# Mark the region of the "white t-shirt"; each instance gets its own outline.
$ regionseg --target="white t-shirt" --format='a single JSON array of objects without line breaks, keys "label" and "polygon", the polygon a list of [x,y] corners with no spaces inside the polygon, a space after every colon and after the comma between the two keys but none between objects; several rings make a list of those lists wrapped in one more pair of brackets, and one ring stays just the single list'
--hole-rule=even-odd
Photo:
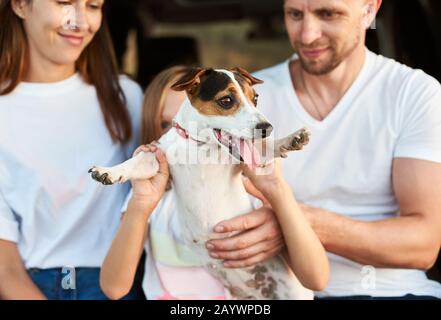
[{"label": "white t-shirt", "polygon": [[134,129],[131,141],[125,145],[113,143],[106,127],[94,87],[84,82],[78,73],[65,80],[54,83],[20,83],[12,93],[0,97],[0,239],[16,242],[26,268],[46,268],[70,266],[77,267],[97,267],[101,265],[120,222],[120,209],[127,194],[128,185],[107,187],[91,179],[88,169],[93,165],[112,166],[129,158],[139,141],[139,126],[143,92],[137,84],[126,77],[121,77],[120,82],[125,94]]},{"label": "white t-shirt", "polygon": [[[256,87],[259,97],[258,107],[273,125],[275,138],[287,135],[305,126],[312,132],[310,144],[302,151],[290,153],[287,159],[282,161],[285,175],[296,196],[297,200],[311,206],[321,208],[357,219],[369,221],[390,218],[397,214],[399,207],[393,192],[391,178],[393,157],[404,157],[441,162],[441,86],[437,81],[420,70],[414,70],[387,58],[374,54],[366,49],[366,60],[362,70],[352,86],[328,116],[321,122],[311,117],[300,103],[293,86],[289,71],[288,61],[253,74],[266,82]],[[441,284],[428,280],[423,271],[407,269],[370,268],[333,254],[328,254],[330,260],[331,278],[328,287],[316,296],[370,295],[375,296],[401,296],[407,294],[441,296]]]}]

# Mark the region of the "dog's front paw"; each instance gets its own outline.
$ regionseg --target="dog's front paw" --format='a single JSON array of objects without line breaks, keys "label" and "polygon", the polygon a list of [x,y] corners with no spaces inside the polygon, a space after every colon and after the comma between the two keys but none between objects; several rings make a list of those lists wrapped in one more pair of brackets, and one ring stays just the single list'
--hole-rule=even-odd
[{"label": "dog's front paw", "polygon": [[90,169],[89,169],[88,173],[90,173],[92,178],[97,181],[100,182],[105,185],[111,185],[117,183],[121,183],[125,182],[124,176],[117,171],[117,170],[111,168],[101,167],[97,167],[95,166]]},{"label": "dog's front paw", "polygon": [[304,146],[306,146],[309,142],[310,133],[306,128],[302,128],[284,139],[285,140],[280,146],[280,150],[279,150],[281,158],[286,158],[289,151],[293,151],[302,150]]},{"label": "dog's front paw", "polygon": [[289,150],[302,150],[304,146],[306,146],[309,142],[310,133],[306,128],[302,128],[296,132],[292,138],[291,145],[292,149]]}]

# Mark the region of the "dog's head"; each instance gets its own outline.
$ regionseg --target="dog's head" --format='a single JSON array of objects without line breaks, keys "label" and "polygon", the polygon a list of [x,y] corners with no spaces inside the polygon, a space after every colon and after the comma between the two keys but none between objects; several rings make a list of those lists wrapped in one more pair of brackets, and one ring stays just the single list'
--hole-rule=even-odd
[{"label": "dog's head", "polygon": [[[256,108],[258,96],[253,88],[254,85],[263,82],[250,74],[242,68],[235,68],[230,70],[194,68],[190,70],[173,85],[172,89],[178,91],[186,91],[189,100],[184,104],[176,119],[192,136],[202,141],[216,143],[227,149],[230,154],[239,160],[251,163],[253,157],[258,157],[252,141],[268,137],[272,131],[272,126]],[[195,123],[193,130],[189,127],[189,123]]]}]

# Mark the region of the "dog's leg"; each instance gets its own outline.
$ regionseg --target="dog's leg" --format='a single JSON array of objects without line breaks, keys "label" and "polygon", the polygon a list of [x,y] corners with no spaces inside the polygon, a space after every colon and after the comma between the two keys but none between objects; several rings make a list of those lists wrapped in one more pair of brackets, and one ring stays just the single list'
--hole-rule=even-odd
[{"label": "dog's leg", "polygon": [[304,127],[294,133],[289,135],[288,136],[274,141],[274,158],[280,157],[285,158],[287,157],[287,153],[290,151],[302,150],[304,146],[308,144],[309,140],[310,133]]},{"label": "dog's leg", "polygon": [[116,183],[123,183],[129,180],[141,180],[148,179],[156,174],[159,169],[159,164],[153,152],[141,152],[132,158],[120,164],[113,167],[92,167],[89,171],[91,174],[92,178],[106,185],[110,185]]},{"label": "dog's leg", "polygon": [[262,141],[262,144],[257,146],[262,156],[259,167],[264,167],[268,164],[272,163],[274,159],[279,157],[286,158],[288,152],[303,149],[304,146],[308,144],[309,140],[310,133],[305,129],[301,129],[281,139],[273,140],[274,141],[267,139],[266,141]]},{"label": "dog's leg", "polygon": [[221,262],[212,260],[207,262],[206,266],[206,270],[216,278],[227,288],[234,299],[254,299],[265,300],[269,299],[273,300],[284,299],[282,300],[301,299],[313,299],[312,291],[305,289],[289,268],[285,260],[279,255],[267,260],[252,267],[242,268],[224,268]]}]

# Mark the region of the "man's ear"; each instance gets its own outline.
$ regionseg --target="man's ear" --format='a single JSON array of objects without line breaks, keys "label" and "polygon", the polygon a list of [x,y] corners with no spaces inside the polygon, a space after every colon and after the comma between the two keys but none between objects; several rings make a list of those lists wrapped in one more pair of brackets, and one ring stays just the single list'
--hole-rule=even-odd
[{"label": "man's ear", "polygon": [[28,0],[11,0],[11,4],[10,2],[11,7],[14,12],[19,18],[23,19],[26,17],[26,13],[30,4]]},{"label": "man's ear", "polygon": [[260,84],[264,82],[263,81],[252,76],[249,72],[244,69],[240,67],[236,67],[231,69],[233,72],[237,72],[247,80],[249,81],[250,85]]},{"label": "man's ear", "polygon": [[367,29],[371,26],[381,5],[382,1],[383,0],[368,0],[365,5],[363,15],[363,26]]},{"label": "man's ear", "polygon": [[196,68],[190,68],[182,77],[178,79],[176,83],[174,83],[171,87],[172,90],[178,91],[182,91],[186,90],[188,93],[192,94],[200,83],[200,78],[208,71],[212,69]]}]

